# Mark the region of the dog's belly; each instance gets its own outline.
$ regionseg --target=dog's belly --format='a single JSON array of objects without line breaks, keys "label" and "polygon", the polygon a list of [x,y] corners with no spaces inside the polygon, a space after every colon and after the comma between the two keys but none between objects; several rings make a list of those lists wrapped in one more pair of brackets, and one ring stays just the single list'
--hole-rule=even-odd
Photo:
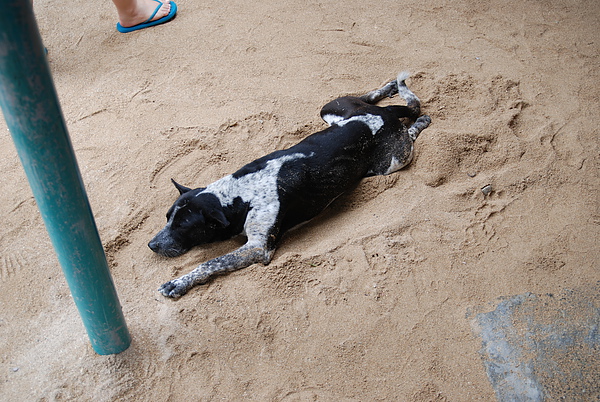
[{"label": "dog's belly", "polygon": [[354,156],[346,156],[328,160],[327,164],[314,163],[317,156],[295,161],[287,166],[282,167],[278,180],[278,189],[280,204],[279,219],[282,225],[282,232],[311,219],[318,215],[343,193],[355,187],[362,178],[366,176],[369,166],[368,161],[355,153]]}]

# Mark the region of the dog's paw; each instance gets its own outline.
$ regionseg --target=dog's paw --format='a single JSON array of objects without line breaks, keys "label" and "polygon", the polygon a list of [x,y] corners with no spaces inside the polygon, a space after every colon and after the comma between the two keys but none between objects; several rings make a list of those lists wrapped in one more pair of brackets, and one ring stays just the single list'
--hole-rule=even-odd
[{"label": "dog's paw", "polygon": [[178,298],[186,294],[189,289],[189,285],[180,279],[176,279],[166,283],[161,286],[158,290],[163,296],[173,298]]}]

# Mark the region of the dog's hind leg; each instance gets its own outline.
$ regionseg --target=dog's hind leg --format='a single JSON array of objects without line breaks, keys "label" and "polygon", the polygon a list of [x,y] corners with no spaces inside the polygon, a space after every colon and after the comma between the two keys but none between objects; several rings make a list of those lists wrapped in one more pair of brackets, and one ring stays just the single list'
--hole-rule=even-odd
[{"label": "dog's hind leg", "polygon": [[359,97],[360,100],[369,104],[375,104],[386,97],[392,97],[397,94],[405,100],[407,104],[406,106],[394,105],[385,107],[386,109],[394,114],[397,118],[408,117],[415,120],[420,114],[420,100],[407,86],[405,81],[410,75],[406,72],[402,72],[398,74],[397,79],[389,82],[381,88],[371,91],[366,94]]},{"label": "dog's hind leg", "polygon": [[[417,119],[420,114],[420,101],[418,97],[408,88],[405,81],[409,77],[408,73],[404,72],[399,74],[396,81],[397,85],[397,91],[398,95],[404,99],[407,103],[406,107],[398,106],[400,107],[391,106],[386,109],[394,111],[394,108],[398,108],[397,114],[399,118],[402,117],[409,117],[413,119]],[[406,109],[408,109],[408,114],[406,113]]]},{"label": "dog's hind leg", "polygon": [[[375,104],[387,97],[392,97],[398,93],[398,89],[397,80],[392,80],[379,89],[373,90],[359,97],[360,100],[369,104]],[[405,77],[408,77],[408,74],[405,74]]]},{"label": "dog's hind leg", "polygon": [[[362,111],[368,113],[369,105],[374,105],[386,97],[392,97],[402,91],[402,96],[410,106],[387,106],[386,108],[398,118],[405,117],[410,117],[414,118],[418,117],[419,106],[418,99],[406,86],[404,80],[408,77],[408,73],[400,73],[397,79],[389,82],[380,88],[369,92],[361,96],[346,96],[338,98],[326,104],[321,110],[320,114],[324,121],[331,125],[337,123],[354,115]],[[417,101],[417,113],[415,116],[415,111],[413,99]]]},{"label": "dog's hind leg", "polygon": [[412,141],[415,141],[421,132],[429,126],[431,122],[431,118],[427,115],[424,115],[420,117],[408,128],[408,134]]}]

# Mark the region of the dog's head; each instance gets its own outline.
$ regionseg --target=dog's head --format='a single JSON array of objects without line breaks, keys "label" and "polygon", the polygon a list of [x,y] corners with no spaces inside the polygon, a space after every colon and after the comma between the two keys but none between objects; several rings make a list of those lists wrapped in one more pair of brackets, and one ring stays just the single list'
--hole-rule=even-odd
[{"label": "dog's head", "polygon": [[219,231],[230,225],[225,215],[219,199],[213,194],[204,192],[205,188],[192,189],[181,185],[172,180],[180,195],[167,213],[167,224],[147,245],[155,252],[164,256],[173,257],[183,254],[195,246],[214,241],[218,235]]}]

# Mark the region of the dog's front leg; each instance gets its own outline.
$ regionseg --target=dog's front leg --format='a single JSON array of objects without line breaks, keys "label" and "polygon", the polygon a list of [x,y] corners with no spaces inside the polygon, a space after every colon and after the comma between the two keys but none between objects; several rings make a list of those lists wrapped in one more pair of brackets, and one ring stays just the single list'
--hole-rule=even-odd
[{"label": "dog's front leg", "polygon": [[162,294],[167,297],[176,298],[180,297],[187,293],[193,287],[205,283],[213,276],[233,271],[247,267],[255,263],[259,263],[268,264],[272,258],[273,250],[268,250],[263,242],[249,242],[243,246],[232,252],[205,262],[189,273],[162,285],[158,290]]}]

